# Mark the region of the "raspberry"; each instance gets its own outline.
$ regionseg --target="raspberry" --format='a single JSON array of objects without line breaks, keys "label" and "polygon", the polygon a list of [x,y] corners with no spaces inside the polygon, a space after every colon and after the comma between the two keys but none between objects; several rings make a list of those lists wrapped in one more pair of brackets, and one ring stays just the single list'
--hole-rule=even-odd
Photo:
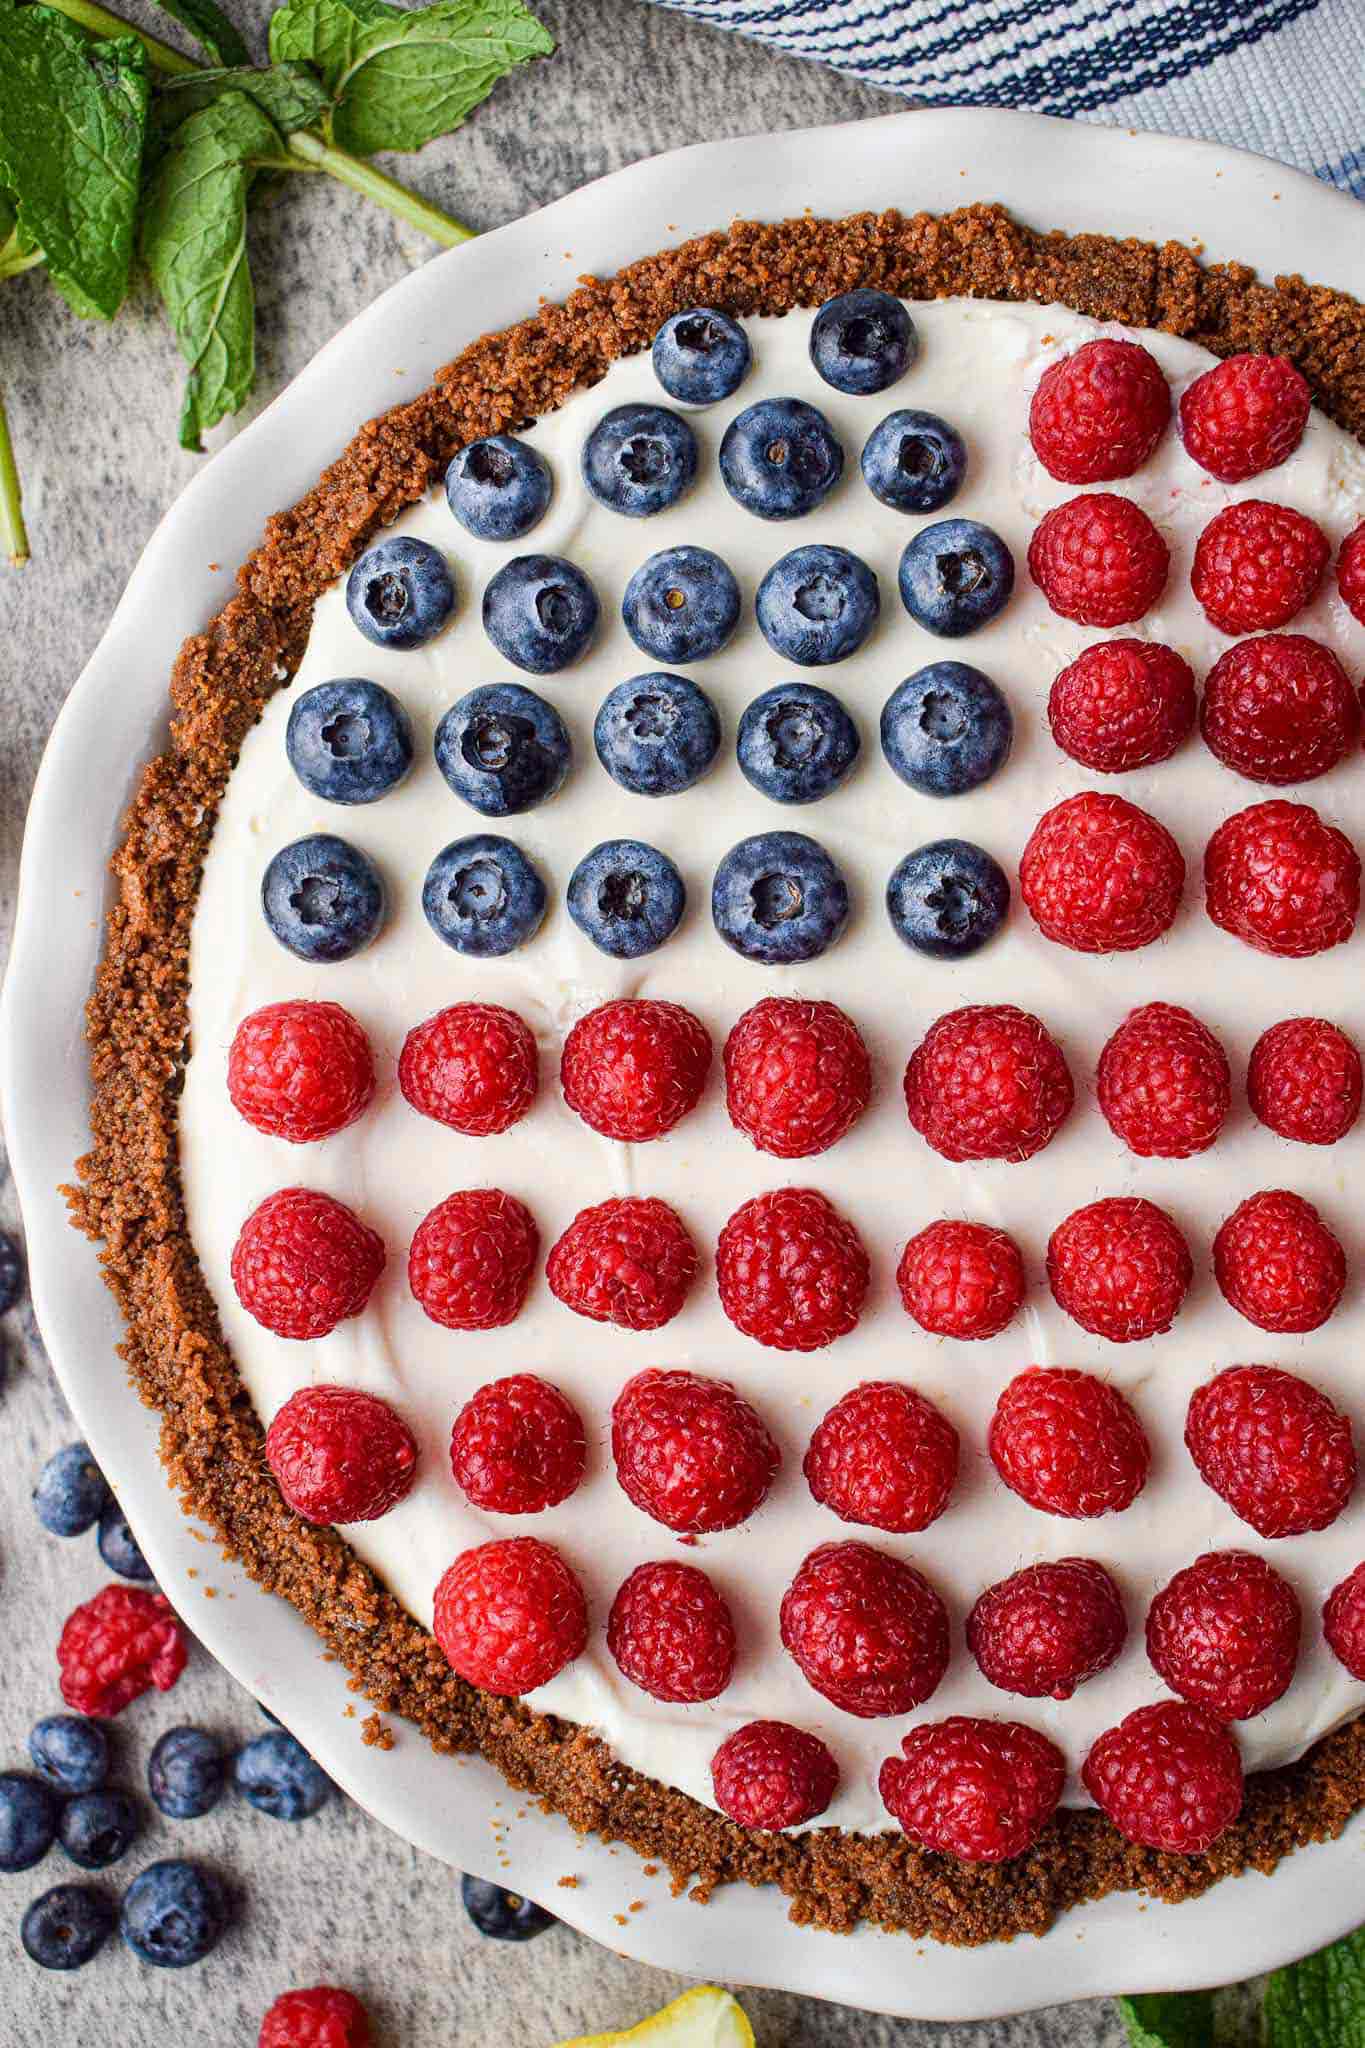
[{"label": "raspberry", "polygon": [[494,1694],[518,1696],[545,1684],[582,1653],[587,1637],[587,1610],[579,1580],[557,1551],[538,1538],[522,1537],[485,1543],[462,1553],[444,1573],[435,1590],[433,1632],[451,1667],[468,1682]]},{"label": "raspberry", "polygon": [[237,1028],[228,1056],[227,1086],[230,1099],[240,1115],[258,1131],[297,1143],[319,1140],[346,1128],[364,1113],[375,1093],[376,1079],[370,1043],[360,1024],[343,1008],[333,1002],[294,1000],[267,1005],[245,1018]]},{"label": "raspberry", "polygon": [[1118,1344],[1143,1340],[1167,1331],[1180,1308],[1194,1274],[1186,1240],[1172,1219],[1157,1205],[1138,1197],[1111,1197],[1077,1209],[1052,1232],[1047,1251],[1047,1274],[1055,1301],[1084,1330]]},{"label": "raspberry", "polygon": [[1127,1623],[1119,1590],[1108,1572],[1096,1562],[1079,1558],[1065,1558],[1024,1568],[984,1591],[967,1618],[966,1636],[969,1649],[988,1682],[1004,1691],[1032,1698],[1069,1699],[1078,1686],[1114,1663],[1126,1641]]},{"label": "raspberry", "polygon": [[417,1447],[411,1430],[393,1408],[375,1396],[354,1387],[314,1383],[295,1392],[277,1412],[265,1436],[266,1458],[286,1503],[305,1520],[319,1525],[368,1521],[384,1515],[409,1493],[416,1475]]},{"label": "raspberry", "polygon": [[1003,1230],[983,1224],[943,1219],[928,1226],[907,1242],[897,1270],[897,1282],[904,1310],[928,1333],[975,1341],[997,1335],[1009,1324],[1022,1304],[1025,1288],[1023,1264],[1017,1245]]},{"label": "raspberry", "polygon": [[906,1065],[904,1089],[910,1122],[936,1152],[954,1162],[992,1158],[1024,1162],[1048,1144],[1074,1107],[1074,1086],[1062,1052],[1039,1019],[1011,1005],[975,1005],[945,1014],[932,1025]]},{"label": "raspberry", "polygon": [[309,1989],[288,1991],[275,2000],[262,2021],[257,2048],[370,2048],[371,2037],[366,2009],[351,1992],[336,1987],[320,1986]]},{"label": "raspberry", "polygon": [[1131,637],[1094,643],[1055,678],[1049,698],[1048,717],[1055,744],[1084,767],[1106,774],[1126,772],[1165,761],[1180,747],[1194,727],[1196,712],[1194,676],[1187,662],[1169,647]]},{"label": "raspberry", "polygon": [[1287,1190],[1267,1190],[1248,1197],[1226,1218],[1215,1236],[1213,1247],[1214,1271],[1220,1288],[1230,1305],[1257,1327],[1276,1333],[1301,1333],[1318,1328],[1332,1315],[1340,1300],[1346,1280],[1346,1260],[1341,1244],[1311,1203]]},{"label": "raspberry", "polygon": [[165,1692],[174,1686],[186,1663],[186,1644],[180,1624],[163,1594],[112,1583],[70,1613],[63,1626],[57,1649],[62,1699],[74,1712],[96,1718],[111,1718],[152,1687]]},{"label": "raspberry", "polygon": [[824,1742],[808,1732],[778,1721],[755,1721],[735,1730],[718,1748],[712,1760],[711,1775],[717,1805],[728,1818],[745,1828],[772,1831],[803,1824],[827,1810],[840,1781],[837,1764]]},{"label": "raspberry", "polygon": [[1315,521],[1288,507],[1260,500],[1246,500],[1218,511],[1203,530],[1196,545],[1191,574],[1191,590],[1211,622],[1228,635],[1257,632],[1285,625],[1314,598],[1327,564],[1330,545]]},{"label": "raspberry", "polygon": [[780,1451],[759,1414],[729,1383],[681,1370],[647,1369],[626,1383],[612,1409],[612,1450],[620,1486],[637,1508],[677,1533],[709,1533],[740,1525],[762,1505],[780,1465]]},{"label": "raspberry", "polygon": [[342,1321],[362,1313],[386,1262],[383,1241],[347,1207],[327,1194],[293,1186],[267,1197],[244,1222],[232,1253],[231,1274],[239,1300],[253,1318],[276,1335],[295,1341],[326,1336]]},{"label": "raspberry", "polygon": [[730,1683],[735,1655],[735,1632],[728,1605],[702,1569],[679,1561],[641,1564],[622,1584],[611,1606],[607,1631],[608,1649],[625,1677],[654,1698],[666,1702],[695,1703],[717,1698]]},{"label": "raspberry", "polygon": [[766,1347],[807,1352],[822,1348],[853,1329],[859,1320],[870,1279],[868,1255],[855,1229],[820,1192],[811,1189],[783,1188],[752,1198],[733,1213],[721,1231],[715,1258],[721,1307],[735,1327]]},{"label": "raspberry", "polygon": [[539,1232],[531,1213],[519,1199],[500,1190],[480,1189],[454,1192],[429,1212],[414,1234],[409,1251],[408,1276],[411,1292],[430,1319],[446,1327],[464,1331],[486,1331],[512,1322],[523,1308],[539,1246]]},{"label": "raspberry", "polygon": [[674,1209],[658,1198],[621,1197],[581,1210],[550,1251],[545,1272],[552,1293],[571,1310],[592,1320],[635,1331],[657,1330],[680,1312],[699,1267],[695,1246]]},{"label": "raspberry", "polygon": [[1210,837],[1204,859],[1206,905],[1211,921],[1258,950],[1283,957],[1303,959],[1348,940],[1354,928],[1360,897],[1360,860],[1347,835],[1326,823],[1312,807],[1274,799],[1251,806],[1226,820]]},{"label": "raspberry", "polygon": [[936,1690],[947,1669],[950,1653],[947,1611],[937,1592],[914,1566],[857,1540],[825,1544],[808,1555],[781,1601],[781,1640],[812,1687],[836,1706],[860,1719],[902,1714],[925,1702]]},{"label": "raspberry", "polygon": [[1182,396],[1179,408],[1180,431],[1188,455],[1211,475],[1226,483],[1240,482],[1284,462],[1298,446],[1308,418],[1311,396],[1307,382],[1286,356],[1243,354],[1229,357],[1195,379]]},{"label": "raspberry", "polygon": [[813,1497],[844,1521],[902,1534],[924,1530],[943,1512],[957,1476],[959,1453],[958,1432],[936,1407],[909,1386],[885,1381],[863,1383],[840,1398],[816,1427],[802,1467]]},{"label": "raspberry", "polygon": [[1164,1701],[1138,1709],[1100,1736],[1090,1750],[1082,1770],[1082,1784],[1125,1838],[1156,1850],[1190,1855],[1204,1853],[1236,1818],[1243,1800],[1243,1774],[1236,1742],[1224,1726],[1203,1708],[1177,1701]]},{"label": "raspberry", "polygon": [[1344,539],[1338,555],[1336,570],[1339,594],[1347,609],[1358,622],[1365,626],[1365,520]]},{"label": "raspberry", "polygon": [[1325,1639],[1332,1652],[1354,1679],[1365,1679],[1365,1564],[1360,1564],[1336,1586],[1326,1600],[1323,1610],[1323,1628]]},{"label": "raspberry", "polygon": [[990,1425],[988,1447],[1000,1478],[1018,1496],[1041,1511],[1069,1518],[1089,1518],[1126,1509],[1141,1491],[1147,1476],[1151,1450],[1143,1427],[1124,1396],[1090,1373],[1073,1368],[1026,1368],[1003,1390]]},{"label": "raspberry", "polygon": [[1224,1721],[1250,1718],[1264,1712],[1290,1687],[1297,1662],[1301,1631],[1300,1603],[1290,1585],[1262,1558],[1242,1550],[1207,1553],[1180,1572],[1154,1597],[1146,1623],[1147,1654],[1159,1677],[1175,1692]]},{"label": "raspberry", "polygon": [[1362,1100],[1362,1063],[1355,1045],[1339,1027],[1323,1019],[1306,1017],[1287,1019],[1264,1032],[1253,1049],[1248,1067],[1247,1092],[1251,1109],[1259,1120],[1278,1135],[1308,1144],[1323,1145],[1338,1142],[1356,1123]]},{"label": "raspberry", "polygon": [[599,1134],[622,1142],[646,1142],[662,1137],[696,1106],[703,1091],[712,1060],[712,1041],[702,1022],[680,1005],[660,1000],[622,999],[602,1005],[572,1027],[563,1045],[561,1079],[566,1104]]},{"label": "raspberry", "polygon": [[1163,935],[1176,917],[1185,876],[1185,861],[1174,839],[1157,820],[1119,795],[1088,791],[1064,800],[1045,813],[1032,833],[1019,862],[1020,894],[1044,937],[1083,953],[1098,954],[1142,948]]},{"label": "raspberry", "polygon": [[730,1032],[723,1053],[728,1111],[733,1124],[760,1150],[781,1158],[801,1158],[824,1152],[846,1135],[867,1107],[871,1090],[871,1069],[866,1045],[854,1022],[834,1004],[770,996],[747,1011]]},{"label": "raspberry", "polygon": [[938,1723],[923,1723],[901,1738],[902,1757],[885,1759],[878,1774],[881,1799],[911,1840],[925,1848],[975,1863],[995,1864],[1023,1854],[1036,1840],[1058,1807],[1066,1777],[1066,1762],[1060,1750],[1042,1734],[1019,1723],[956,1715]]},{"label": "raspberry", "polygon": [[1256,783],[1284,784],[1313,780],[1338,765],[1359,742],[1360,702],[1336,656],[1319,642],[1300,634],[1270,633],[1226,649],[1206,678],[1200,729],[1209,748],[1223,764]]},{"label": "raspberry", "polygon": [[495,1380],[478,1389],[457,1415],[451,1434],[450,1461],[455,1480],[474,1507],[503,1514],[539,1513],[567,1499],[581,1482],[586,1462],[586,1441],[581,1417],[561,1390],[534,1375],[522,1373]]},{"label": "raspberry", "polygon": [[1101,338],[1088,342],[1044,371],[1030,403],[1029,432],[1034,451],[1049,474],[1063,483],[1086,484],[1111,481],[1131,475],[1148,459],[1165,430],[1173,410],[1170,391],[1160,366],[1148,350],[1133,341]]},{"label": "raspberry", "polygon": [[1113,1131],[1130,1150],[1142,1157],[1186,1158],[1209,1148],[1218,1137],[1231,1105],[1230,1067],[1222,1047],[1207,1026],[1181,1006],[1155,1002],[1133,1010],[1103,1048],[1097,1068],[1098,1105]]},{"label": "raspberry", "polygon": [[1354,1488],[1357,1466],[1349,1419],[1320,1390],[1295,1375],[1269,1364],[1228,1367],[1194,1392],[1188,1407],[1184,1441],[1204,1482],[1265,1539],[1295,1536],[1327,1528],[1344,1509]]},{"label": "raspberry", "polygon": [[523,1019],[511,1010],[489,1003],[463,1002],[447,1007],[408,1032],[398,1062],[398,1081],[403,1096],[415,1110],[467,1136],[482,1137],[505,1131],[526,1115],[538,1089],[538,1053],[535,1037]]},{"label": "raspberry", "polygon": [[1092,628],[1112,628],[1141,618],[1158,600],[1168,579],[1169,547],[1147,514],[1129,500],[1107,491],[1076,497],[1046,513],[1036,529],[1027,552],[1030,573],[1054,612]]}]

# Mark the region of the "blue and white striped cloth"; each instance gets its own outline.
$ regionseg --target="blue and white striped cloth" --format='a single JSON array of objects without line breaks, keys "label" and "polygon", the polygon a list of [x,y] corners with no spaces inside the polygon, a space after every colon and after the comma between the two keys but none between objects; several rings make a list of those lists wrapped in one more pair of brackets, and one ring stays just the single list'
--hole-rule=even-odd
[{"label": "blue and white striped cloth", "polygon": [[1220,140],[1288,162],[1365,199],[1365,0],[660,0],[697,21],[742,32],[788,52],[824,62],[924,105],[1016,108]]}]

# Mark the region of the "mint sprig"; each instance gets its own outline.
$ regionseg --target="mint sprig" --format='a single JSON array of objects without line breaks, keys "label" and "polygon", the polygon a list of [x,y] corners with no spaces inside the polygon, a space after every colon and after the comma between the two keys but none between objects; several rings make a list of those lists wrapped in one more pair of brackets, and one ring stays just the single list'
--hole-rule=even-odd
[{"label": "mint sprig", "polygon": [[156,0],[156,4],[183,26],[218,67],[249,65],[249,52],[241,35],[214,0]]},{"label": "mint sprig", "polygon": [[1146,1994],[1120,1998],[1118,2003],[1127,2027],[1131,2048],[1214,2048],[1213,1997],[1209,1992]]},{"label": "mint sprig", "polygon": [[1266,2048],[1365,2048],[1365,1931],[1361,1931],[1306,1959],[1273,1974],[1267,1987],[1264,2006]]}]

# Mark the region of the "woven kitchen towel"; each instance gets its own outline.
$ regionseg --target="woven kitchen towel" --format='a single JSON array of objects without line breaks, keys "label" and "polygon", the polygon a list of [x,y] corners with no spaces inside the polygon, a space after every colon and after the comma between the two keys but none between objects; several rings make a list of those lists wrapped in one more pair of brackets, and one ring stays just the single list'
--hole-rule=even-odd
[{"label": "woven kitchen towel", "polygon": [[1201,137],[1245,147],[1292,164],[1365,199],[1365,0],[659,0],[696,20],[740,31],[792,53],[821,61],[922,104],[1016,108]]}]

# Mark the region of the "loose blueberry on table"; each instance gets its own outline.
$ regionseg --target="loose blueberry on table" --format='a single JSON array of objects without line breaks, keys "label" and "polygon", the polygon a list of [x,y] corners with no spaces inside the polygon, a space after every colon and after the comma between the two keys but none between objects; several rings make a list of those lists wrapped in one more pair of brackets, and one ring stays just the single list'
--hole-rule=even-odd
[{"label": "loose blueberry on table", "polygon": [[448,466],[445,477],[445,492],[449,509],[462,526],[475,537],[491,541],[509,541],[524,537],[541,520],[549,504],[553,488],[551,470],[537,449],[517,437],[499,434],[475,441],[457,453]]},{"label": "loose blueberry on table", "polygon": [[468,1915],[478,1932],[491,1939],[521,1942],[530,1939],[556,1924],[555,1917],[527,1897],[465,1873],[461,1880],[461,1897]]},{"label": "loose blueberry on table", "polygon": [[584,573],[562,558],[534,554],[516,557],[495,573],[484,591],[481,622],[490,641],[505,658],[528,673],[546,675],[560,672],[577,660],[591,640],[598,624],[599,608],[595,591]]},{"label": "loose blueberry on table", "polygon": [[210,1868],[187,1860],[169,1859],[153,1863],[133,1880],[123,1900],[119,1923],[125,1943],[141,1960],[156,1967],[181,1968],[199,1962],[217,1946],[229,1918],[228,1900],[220,1879]]},{"label": "loose blueberry on table", "polygon": [[826,951],[840,935],[849,915],[849,895],[844,877],[825,849],[808,836],[790,831],[756,835],[737,844],[720,862],[712,884],[712,916],[719,935],[734,951],[763,965],[788,965],[813,959]]},{"label": "loose blueberry on table", "polygon": [[677,928],[685,909],[686,889],[676,866],[664,853],[640,841],[625,839],[604,842],[590,851],[574,868],[566,892],[566,905],[574,924],[602,951],[617,959],[637,959],[660,948]]},{"label": "loose blueberry on table", "polygon": [[792,683],[775,686],[750,703],[740,721],[737,739],[737,759],[745,777],[759,792],[781,803],[804,804],[818,801],[843,783],[856,765],[861,743],[856,726],[842,704],[829,692],[812,684]]},{"label": "loose blueberry on table", "polygon": [[957,959],[973,954],[993,937],[1007,915],[1010,895],[1008,880],[997,862],[980,847],[961,839],[945,839],[924,845],[903,857],[887,883],[886,902],[893,929],[914,950],[935,959]]},{"label": "loose blueberry on table", "polygon": [[905,609],[916,622],[939,637],[960,638],[980,629],[1000,613],[1013,591],[1015,570],[1010,549],[992,529],[972,520],[953,518],[924,528],[907,543],[899,566],[899,589]]},{"label": "loose blueberry on table", "polygon": [[531,861],[512,841],[495,834],[476,834],[448,844],[433,860],[423,885],[422,902],[424,914],[435,935],[457,952],[478,957],[496,957],[514,951],[533,937],[543,921],[548,901],[544,882]]},{"label": "loose blueberry on table", "polygon": [[150,1753],[147,1770],[148,1788],[153,1801],[161,1812],[174,1819],[197,1818],[211,1811],[221,1799],[225,1783],[225,1762],[216,1741],[204,1731],[187,1725],[164,1731]]},{"label": "loose blueberry on table", "polygon": [[66,1538],[82,1535],[96,1523],[110,1499],[108,1486],[85,1443],[77,1441],[53,1454],[43,1467],[33,1494],[34,1510],[40,1522],[51,1533]]},{"label": "loose blueberry on table", "polygon": [[818,409],[797,398],[763,399],[741,412],[729,425],[721,441],[719,464],[722,481],[733,498],[745,509],[765,520],[785,520],[803,516],[821,504],[840,479],[844,463],[843,449],[828,421]]},{"label": "loose blueberry on table", "polygon": [[431,544],[408,536],[394,536],[383,541],[362,555],[351,570],[346,583],[346,604],[352,620],[365,637],[379,647],[408,651],[427,644],[444,628],[457,602],[454,578],[445,556]]},{"label": "loose blueberry on table", "polygon": [[879,502],[899,512],[921,514],[943,510],[958,492],[967,472],[967,453],[961,436],[948,422],[929,412],[906,409],[891,413],[872,430],[861,453],[861,470],[868,488]]},{"label": "loose blueberry on table", "polygon": [[97,1543],[100,1556],[109,1568],[123,1578],[146,1584],[152,1583],[154,1576],[143,1555],[121,1507],[111,1498],[100,1516],[97,1533]]},{"label": "loose blueberry on table", "polygon": [[631,638],[643,652],[663,662],[686,663],[708,658],[726,645],[738,624],[740,609],[739,586],[727,565],[710,550],[694,546],[680,546],[655,553],[632,574],[622,598],[622,619]]},{"label": "loose blueberry on table", "polygon": [[280,1728],[254,1738],[239,1751],[233,1762],[233,1779],[238,1790],[255,1808],[275,1818],[294,1822],[315,1814],[331,1796],[335,1787],[294,1736]]},{"label": "loose blueberry on table", "polygon": [[277,940],[298,958],[311,963],[334,963],[354,956],[373,940],[385,919],[386,903],[384,884],[374,863],[359,849],[333,834],[312,834],[279,850],[271,860],[262,879],[262,906],[268,926]]},{"label": "loose blueberry on table", "polygon": [[72,1794],[97,1790],[103,1785],[109,1768],[108,1738],[100,1723],[77,1715],[52,1715],[37,1722],[29,1734],[28,1745],[30,1757],[40,1776],[61,1793]]},{"label": "loose blueberry on table", "polygon": [[678,794],[699,782],[712,768],[722,741],[719,719],[712,701],[692,680],[662,671],[636,677],[615,687],[601,705],[594,724],[594,744],[601,765],[618,785],[636,795],[659,797]]},{"label": "loose blueberry on table", "polygon": [[668,395],[686,406],[707,406],[733,395],[749,370],[752,358],[750,343],[741,325],[727,315],[710,308],[693,308],[670,316],[658,330],[651,350],[655,376]]},{"label": "loose blueberry on table", "polygon": [[835,296],[820,308],[811,327],[809,351],[812,364],[823,380],[836,390],[853,395],[873,395],[899,379],[917,358],[919,345],[917,330],[906,307],[895,297],[879,290],[862,288]]},{"label": "loose blueberry on table", "polygon": [[698,461],[697,439],[684,418],[665,407],[630,403],[613,408],[592,428],[582,453],[582,474],[589,491],[603,506],[632,518],[655,516],[678,501],[695,480]]},{"label": "loose blueberry on table", "polygon": [[135,1803],[126,1793],[113,1787],[72,1796],[63,1807],[58,1825],[58,1841],[70,1860],[86,1870],[102,1870],[123,1858],[141,1830],[141,1817]]},{"label": "loose blueberry on table", "polygon": [[17,1872],[30,1868],[45,1856],[55,1837],[59,1808],[50,1786],[37,1778],[24,1773],[0,1772],[0,1872]]},{"label": "loose blueberry on table", "polygon": [[411,730],[405,712],[391,693],[369,680],[348,678],[318,684],[299,697],[292,707],[286,729],[286,751],[291,767],[306,790],[324,800],[350,806],[375,802],[402,781],[410,770],[413,754]]},{"label": "loose blueberry on table", "polygon": [[77,1970],[93,1958],[113,1930],[116,1920],[115,1908],[103,1891],[89,1885],[66,1882],[51,1889],[28,1906],[21,1923],[21,1940],[27,1955],[41,1968],[57,1971]]},{"label": "loose blueberry on table", "polygon": [[806,667],[832,665],[857,651],[866,641],[879,617],[880,595],[876,577],[866,563],[846,548],[821,544],[811,544],[789,551],[770,568],[760,583],[755,602],[756,621],[769,644],[780,656]]},{"label": "loose blueberry on table", "polygon": [[887,762],[902,781],[926,796],[953,797],[974,789],[998,772],[1010,753],[1013,737],[1013,716],[1001,692],[980,670],[959,661],[932,662],[901,683],[884,705],[880,726],[881,746]]},{"label": "loose blueberry on table", "polygon": [[24,1268],[22,1253],[13,1238],[6,1233],[0,1231],[0,1314],[6,1313],[15,1306],[23,1290]]},{"label": "loose blueberry on table", "polygon": [[498,684],[476,688],[459,699],[442,717],[436,729],[434,744],[436,764],[452,791],[485,816],[502,817],[529,811],[552,797],[562,785],[570,767],[572,751],[568,733],[557,711],[537,693],[519,684]]}]

